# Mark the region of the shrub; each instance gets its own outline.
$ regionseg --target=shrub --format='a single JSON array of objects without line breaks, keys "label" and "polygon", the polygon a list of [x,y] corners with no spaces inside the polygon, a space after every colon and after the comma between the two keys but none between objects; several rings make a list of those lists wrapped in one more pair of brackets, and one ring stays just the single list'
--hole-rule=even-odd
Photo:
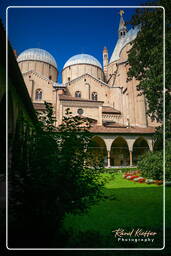
[{"label": "shrub", "polygon": [[[157,180],[162,180],[163,178],[163,151],[158,151],[154,152],[150,152],[146,153],[140,161],[138,161],[138,167],[141,171],[141,173],[143,177],[149,178]],[[171,142],[167,140],[165,150],[166,148],[165,155],[165,170],[166,180],[171,180]]]},{"label": "shrub", "polygon": [[142,176],[148,178],[158,179],[162,179],[163,175],[163,157],[162,152],[158,152],[152,153],[153,152],[149,152],[144,155],[144,157],[139,161],[138,162],[138,167],[141,171]]}]

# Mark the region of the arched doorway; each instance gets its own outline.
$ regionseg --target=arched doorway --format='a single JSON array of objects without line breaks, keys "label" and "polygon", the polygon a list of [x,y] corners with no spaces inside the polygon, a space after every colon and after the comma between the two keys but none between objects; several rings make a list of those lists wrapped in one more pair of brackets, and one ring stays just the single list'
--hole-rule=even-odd
[{"label": "arched doorway", "polygon": [[111,166],[129,166],[129,152],[128,145],[125,139],[121,137],[117,137],[113,142],[111,147],[110,158]]},{"label": "arched doorway", "polygon": [[99,162],[103,164],[105,166],[107,166],[107,151],[106,146],[104,140],[100,137],[96,136],[92,138],[88,148],[88,152],[90,153],[92,161],[92,165],[93,163],[94,162],[98,163]]},{"label": "arched doorway", "polygon": [[137,141],[134,142],[133,149],[133,164],[136,165],[137,165],[137,162],[140,157],[141,156],[145,153],[149,151],[149,147],[147,141],[142,137],[139,138],[135,140]]}]

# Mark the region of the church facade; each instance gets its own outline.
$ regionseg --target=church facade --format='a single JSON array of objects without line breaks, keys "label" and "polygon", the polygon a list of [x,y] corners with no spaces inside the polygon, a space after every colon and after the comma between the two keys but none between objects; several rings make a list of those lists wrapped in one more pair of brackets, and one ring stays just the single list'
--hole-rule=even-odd
[{"label": "church facade", "polygon": [[105,165],[109,167],[114,166],[131,166],[136,165],[138,157],[148,150],[152,151],[154,145],[153,136],[155,129],[156,123],[152,123],[146,114],[146,102],[143,94],[139,95],[137,88],[138,81],[134,79],[130,81],[127,80],[127,73],[129,68],[128,59],[128,52],[132,46],[131,43],[136,37],[139,31],[138,26],[128,31],[121,12],[120,22],[118,32],[118,40],[111,56],[109,59],[107,47],[104,47],[103,53],[103,65],[95,58],[88,54],[79,54],[71,57],[64,65],[62,72],[62,84],[58,83],[58,69],[56,61],[51,54],[44,50],[35,48],[25,50],[17,58],[18,64],[22,73],[25,83],[34,106],[37,111],[44,111],[44,101],[52,104],[56,121],[56,126],[61,124],[67,108],[69,108],[73,115],[78,115],[90,119],[93,124],[90,130],[94,135],[93,139],[96,146],[92,150],[98,155],[100,151],[103,156]]}]

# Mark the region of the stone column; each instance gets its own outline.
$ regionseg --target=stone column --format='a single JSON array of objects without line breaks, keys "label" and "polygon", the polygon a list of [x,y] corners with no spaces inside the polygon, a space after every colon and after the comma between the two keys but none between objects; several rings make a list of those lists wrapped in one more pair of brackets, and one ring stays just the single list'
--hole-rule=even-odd
[{"label": "stone column", "polygon": [[147,141],[149,148],[150,151],[153,152],[153,142],[151,138],[149,139],[147,139]]},{"label": "stone column", "polygon": [[129,151],[130,155],[130,168],[133,164],[132,161],[132,151]]},{"label": "stone column", "polygon": [[110,168],[110,151],[107,151],[108,155],[107,156],[108,162],[107,167]]}]

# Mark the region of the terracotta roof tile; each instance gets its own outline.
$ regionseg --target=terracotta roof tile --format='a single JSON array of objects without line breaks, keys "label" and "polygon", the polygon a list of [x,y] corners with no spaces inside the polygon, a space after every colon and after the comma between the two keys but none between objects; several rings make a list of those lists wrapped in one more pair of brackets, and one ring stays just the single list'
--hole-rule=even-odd
[{"label": "terracotta roof tile", "polygon": [[109,127],[94,125],[94,126],[90,128],[90,132],[95,133],[130,133],[151,134],[155,132],[155,128],[153,127],[142,128],[140,127],[127,127],[129,128],[121,127]]},{"label": "terracotta roof tile", "polygon": [[103,106],[102,108],[102,112],[105,113],[117,114],[121,114],[121,112],[111,107],[107,106]]},{"label": "terracotta roof tile", "polygon": [[[33,103],[34,108],[37,110],[45,110],[46,108],[44,103]],[[47,104],[51,105],[53,104],[49,103]]]}]

